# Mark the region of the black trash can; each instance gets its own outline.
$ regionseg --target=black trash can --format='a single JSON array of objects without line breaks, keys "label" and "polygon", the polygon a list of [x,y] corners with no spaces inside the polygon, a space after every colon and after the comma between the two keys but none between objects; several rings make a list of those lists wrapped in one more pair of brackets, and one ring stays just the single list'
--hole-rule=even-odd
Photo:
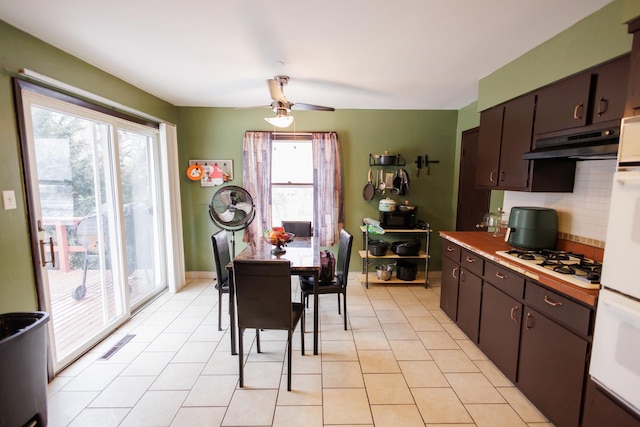
[{"label": "black trash can", "polygon": [[44,325],[50,319],[46,312],[25,312],[0,314],[0,427],[19,427],[36,420],[36,426],[47,426],[47,377],[46,354],[46,329]]}]

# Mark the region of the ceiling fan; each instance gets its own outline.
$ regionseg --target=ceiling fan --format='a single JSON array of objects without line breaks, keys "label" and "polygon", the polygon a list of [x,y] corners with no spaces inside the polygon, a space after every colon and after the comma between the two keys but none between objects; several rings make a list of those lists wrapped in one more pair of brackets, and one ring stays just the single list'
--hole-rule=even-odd
[{"label": "ceiling fan", "polygon": [[271,97],[273,101],[270,106],[277,115],[273,118],[265,118],[266,121],[277,127],[288,127],[293,121],[293,117],[288,114],[291,110],[306,110],[329,111],[335,111],[335,108],[310,104],[290,102],[284,95],[283,87],[288,84],[289,76],[278,75],[271,79],[267,80]]}]

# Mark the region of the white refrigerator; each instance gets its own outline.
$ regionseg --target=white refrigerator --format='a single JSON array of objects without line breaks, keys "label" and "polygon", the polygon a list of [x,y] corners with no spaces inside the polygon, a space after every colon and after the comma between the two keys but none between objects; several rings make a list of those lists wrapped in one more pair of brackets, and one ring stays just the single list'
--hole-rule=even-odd
[{"label": "white refrigerator", "polygon": [[617,170],[614,176],[601,279],[602,288],[599,294],[596,316],[590,368],[589,372],[593,380],[609,391],[633,411],[640,416],[640,115],[623,119],[619,146]]}]

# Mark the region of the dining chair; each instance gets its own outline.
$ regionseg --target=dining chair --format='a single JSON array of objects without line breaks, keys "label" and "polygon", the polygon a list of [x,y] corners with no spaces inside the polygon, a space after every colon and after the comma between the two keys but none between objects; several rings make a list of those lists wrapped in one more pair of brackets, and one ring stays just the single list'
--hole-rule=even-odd
[{"label": "dining chair", "polygon": [[297,237],[312,237],[312,227],[310,221],[282,221],[282,225],[286,232],[291,232]]},{"label": "dining chair", "polygon": [[287,390],[291,391],[292,343],[292,338],[295,328],[300,324],[302,354],[304,356],[304,304],[292,301],[291,274],[291,268],[289,260],[241,260],[235,259],[233,263],[234,282],[237,306],[239,372],[239,386],[243,387],[244,376],[243,371],[244,358],[243,347],[243,333],[246,328],[256,329],[256,349],[260,353],[260,329],[287,330],[288,376]]},{"label": "dining chair", "polygon": [[[343,295],[343,303],[344,329],[347,330],[347,284],[353,237],[344,227],[340,232],[338,254],[336,262],[336,275],[332,282],[327,284],[319,284],[317,287],[318,294],[329,294],[333,293],[337,294],[338,300],[338,312],[340,315],[340,295]],[[314,276],[301,276],[300,283],[302,294],[302,302],[306,301],[308,307],[308,299],[309,295],[313,295],[314,289],[313,290]],[[318,311],[318,306],[313,308]]]},{"label": "dining chair", "polygon": [[[226,267],[230,261],[230,257],[229,244],[227,238],[227,234],[225,230],[221,230],[216,233],[211,235],[211,240],[217,280],[215,287],[218,292],[218,330],[221,331],[222,305],[222,295],[225,293],[229,293],[229,282],[230,278],[228,269]],[[233,302],[229,301],[229,305]]]}]

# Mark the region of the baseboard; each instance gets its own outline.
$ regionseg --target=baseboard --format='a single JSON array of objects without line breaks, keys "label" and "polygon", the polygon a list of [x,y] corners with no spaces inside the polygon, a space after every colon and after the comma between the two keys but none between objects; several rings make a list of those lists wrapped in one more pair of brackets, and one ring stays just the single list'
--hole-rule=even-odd
[{"label": "baseboard", "polygon": [[216,276],[215,272],[209,271],[187,271],[185,274],[186,279],[214,279]]}]

